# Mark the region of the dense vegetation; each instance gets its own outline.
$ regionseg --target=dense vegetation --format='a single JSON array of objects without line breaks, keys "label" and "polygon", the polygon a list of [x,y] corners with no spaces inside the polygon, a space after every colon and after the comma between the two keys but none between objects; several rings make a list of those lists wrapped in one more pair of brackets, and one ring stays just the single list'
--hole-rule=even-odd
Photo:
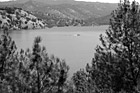
[{"label": "dense vegetation", "polygon": [[9,30],[15,30],[28,29],[43,28],[45,27],[45,25],[44,21],[38,18],[32,14],[19,8],[14,8],[6,7],[4,8],[0,8],[0,30],[4,29],[5,26],[9,28]]},{"label": "dense vegetation", "polygon": [[35,38],[32,50],[28,49],[26,51],[22,50],[19,52],[16,51],[17,48],[16,47],[15,43],[11,38],[7,32],[7,28],[5,29],[4,30],[4,34],[1,36],[0,41],[0,89],[1,93],[45,93],[60,92],[63,90],[65,83],[67,79],[67,75],[69,68],[66,64],[65,61],[53,56],[49,57],[47,52],[46,51],[45,47],[42,47],[38,44],[41,42],[41,38],[39,37],[37,37]]},{"label": "dense vegetation", "polygon": [[0,39],[0,89],[1,93],[139,93],[140,91],[140,51],[140,22],[140,11],[139,4],[135,1],[132,2],[132,5],[129,0],[125,0],[119,4],[117,10],[114,10],[111,15],[110,24],[105,36],[100,35],[100,40],[103,45],[97,46],[95,54],[91,65],[87,63],[86,70],[82,69],[74,73],[71,81],[67,81],[69,66],[65,62],[65,61],[55,57],[52,54],[51,58],[46,51],[45,47],[40,47],[41,38],[37,37],[35,38],[32,50],[28,49],[26,51],[22,50],[20,52],[16,52],[17,48],[15,43],[9,35],[8,32],[8,28],[6,27],[3,28],[4,30],[3,34]]},{"label": "dense vegetation", "polygon": [[[44,16],[45,15],[37,12],[33,12],[35,13],[33,14],[30,12],[24,10],[20,8],[10,7],[3,7],[5,8],[0,8],[0,30],[2,30],[6,25],[9,29],[10,30],[14,30],[29,29],[33,29],[49,27],[50,28],[55,26],[59,27],[70,26],[84,26],[85,24],[86,23],[82,20],[74,19],[64,18],[57,16],[53,14],[48,14]],[[34,16],[35,15],[37,16]]]},{"label": "dense vegetation", "polygon": [[[124,2],[120,2],[117,9],[112,12],[112,16],[110,20],[110,25],[107,31],[106,30],[106,35],[100,35],[100,40],[102,44],[103,45],[97,46],[95,54],[91,65],[87,64],[86,68],[86,72],[82,71],[78,71],[74,76],[74,81],[84,81],[75,83],[76,87],[76,88],[79,92],[78,93],[139,93],[140,91],[140,82],[139,84],[140,76],[140,37],[140,11],[139,4],[135,1],[132,2],[132,5],[128,0],[124,0]],[[92,88],[86,87],[89,86],[92,85]],[[81,90],[79,91],[79,87]]]}]

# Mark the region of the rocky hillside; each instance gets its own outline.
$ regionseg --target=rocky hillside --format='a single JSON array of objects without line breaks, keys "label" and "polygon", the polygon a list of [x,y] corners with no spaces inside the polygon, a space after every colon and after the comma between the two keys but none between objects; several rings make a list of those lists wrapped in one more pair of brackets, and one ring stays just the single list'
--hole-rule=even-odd
[{"label": "rocky hillside", "polygon": [[[1,7],[4,6],[16,7],[21,8],[30,12],[40,18],[42,18],[46,21],[49,26],[58,25],[56,26],[71,25],[69,24],[78,25],[78,24],[85,25],[91,25],[101,23],[99,22],[96,23],[97,19],[108,15],[112,12],[111,11],[117,8],[117,4],[104,3],[94,2],[91,3],[87,2],[82,2],[71,0],[16,0],[18,1],[9,2],[1,4],[0,5]],[[92,19],[92,21],[87,21],[90,19]],[[72,23],[73,21],[74,23],[74,24]],[[95,20],[96,18],[96,22]]]},{"label": "rocky hillside", "polygon": [[7,8],[0,8],[0,30],[1,30],[6,26],[7,28],[8,26],[10,30],[16,30],[25,29],[29,29],[44,28],[45,26],[45,25],[44,21],[38,18],[32,14],[27,12],[28,11],[25,11],[19,8],[11,8],[5,7]]}]

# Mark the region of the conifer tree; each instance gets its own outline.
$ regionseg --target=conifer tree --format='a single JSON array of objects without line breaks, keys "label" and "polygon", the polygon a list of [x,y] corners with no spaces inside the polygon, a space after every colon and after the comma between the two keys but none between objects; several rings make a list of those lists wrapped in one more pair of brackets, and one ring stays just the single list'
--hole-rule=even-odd
[{"label": "conifer tree", "polygon": [[12,66],[13,62],[14,61],[16,60],[14,54],[15,56],[16,47],[15,43],[9,35],[8,31],[8,27],[6,24],[3,28],[3,33],[0,38],[0,91],[2,92],[6,92],[10,91],[8,85],[9,87],[9,85],[12,81],[12,76],[10,76],[11,73],[12,75],[11,70],[13,71],[13,67],[12,69],[13,65]]},{"label": "conifer tree", "polygon": [[41,47],[40,45],[41,39],[40,37],[36,37],[34,43],[32,50],[28,49],[25,51],[21,49],[20,53],[16,51],[16,47],[15,43],[9,35],[8,28],[6,25],[4,29],[4,34],[1,36],[0,41],[0,92],[3,93],[57,93],[63,93],[64,89],[63,88],[66,82],[69,68],[65,62],[64,60],[60,60],[59,58],[55,57],[52,54],[52,57],[49,57],[45,47]]},{"label": "conifer tree", "polygon": [[20,80],[22,80],[22,89],[21,89],[23,93],[31,92],[32,93],[48,93],[52,92],[54,93],[59,92],[57,93],[63,92],[63,86],[64,86],[67,79],[67,76],[69,68],[66,64],[64,60],[60,60],[60,59],[53,56],[53,54],[50,58],[45,48],[40,46],[41,39],[40,37],[36,37],[34,43],[33,48],[32,50],[28,49],[27,51],[21,50],[19,57],[19,68]]},{"label": "conifer tree", "polygon": [[106,35],[101,35],[100,38],[102,45],[98,46],[97,46],[95,55],[92,62],[92,67],[88,66],[86,71],[90,74],[95,86],[96,92],[99,93],[103,92],[104,93],[117,93],[123,91],[123,92],[132,93],[139,93],[138,90],[140,74],[140,11],[139,4],[135,1],[134,0],[131,4],[128,0],[123,0],[125,1],[119,3],[118,8],[112,12],[112,18],[110,19],[110,23],[109,28],[106,32]]},{"label": "conifer tree", "polygon": [[95,91],[94,90],[94,86],[92,86],[92,82],[90,78],[89,76],[88,78],[88,74],[82,69],[79,69],[81,70],[76,72],[76,74],[75,72],[72,78],[75,88],[75,91],[74,89],[75,93],[94,93]]}]

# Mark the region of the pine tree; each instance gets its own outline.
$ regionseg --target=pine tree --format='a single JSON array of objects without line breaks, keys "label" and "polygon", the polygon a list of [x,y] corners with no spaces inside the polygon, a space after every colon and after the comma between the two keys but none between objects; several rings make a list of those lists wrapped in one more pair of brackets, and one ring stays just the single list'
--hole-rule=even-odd
[{"label": "pine tree", "polygon": [[5,25],[3,28],[3,35],[1,35],[0,40],[0,91],[2,92],[6,92],[10,91],[10,87],[7,87],[11,84],[9,83],[12,83],[12,78],[11,74],[14,74],[10,72],[14,71],[13,70],[13,63],[16,59],[15,57],[16,47],[15,43],[9,35],[8,28],[9,27]]},{"label": "pine tree", "polygon": [[75,88],[74,92],[75,91],[74,93],[94,93],[95,91],[94,90],[94,86],[92,86],[92,82],[90,78],[89,76],[88,78],[88,74],[82,69],[79,69],[81,70],[76,72],[76,74],[75,72],[72,78]]},{"label": "pine tree", "polygon": [[19,55],[19,76],[22,86],[21,84],[22,89],[21,89],[20,93],[48,93],[52,92],[54,93],[59,92],[57,93],[63,92],[63,86],[64,86],[67,79],[67,76],[69,68],[66,64],[64,60],[60,60],[59,58],[53,56],[53,54],[50,58],[47,52],[45,47],[41,47],[40,45],[41,39],[40,37],[36,37],[34,43],[32,50],[28,49],[26,50],[28,51],[21,50],[20,54]]},{"label": "pine tree", "polygon": [[52,57],[49,57],[45,47],[41,47],[40,45],[41,39],[40,37],[36,37],[34,43],[32,50],[28,49],[25,51],[21,49],[20,53],[15,50],[17,49],[15,43],[9,35],[8,28],[7,26],[5,29],[4,27],[4,34],[1,36],[0,41],[0,92],[3,93],[50,93],[54,92],[53,93],[59,92],[57,93],[63,93],[64,89],[62,88],[67,84],[65,84],[67,80],[67,76],[69,68],[65,62],[64,60],[60,60],[59,58],[55,57],[52,54]]},{"label": "pine tree", "polygon": [[97,46],[95,55],[92,62],[92,66],[90,68],[88,65],[87,69],[94,83],[95,87],[97,93],[102,93],[100,92],[107,93],[117,93],[123,91],[129,93],[138,93],[139,80],[140,74],[140,13],[139,4],[135,1],[133,1],[131,5],[129,1],[130,0],[124,0],[123,2],[121,1],[118,6],[117,10],[114,10],[111,15],[112,15],[112,19],[111,17],[110,22],[109,28],[106,32],[106,35],[102,35],[100,36],[100,40],[102,44],[101,46]]}]

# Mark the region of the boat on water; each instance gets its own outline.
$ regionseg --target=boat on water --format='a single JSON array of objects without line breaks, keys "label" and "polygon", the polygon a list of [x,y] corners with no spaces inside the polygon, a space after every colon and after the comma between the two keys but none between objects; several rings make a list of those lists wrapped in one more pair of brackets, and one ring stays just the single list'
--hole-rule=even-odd
[{"label": "boat on water", "polygon": [[74,36],[80,36],[80,34],[74,34]]}]

